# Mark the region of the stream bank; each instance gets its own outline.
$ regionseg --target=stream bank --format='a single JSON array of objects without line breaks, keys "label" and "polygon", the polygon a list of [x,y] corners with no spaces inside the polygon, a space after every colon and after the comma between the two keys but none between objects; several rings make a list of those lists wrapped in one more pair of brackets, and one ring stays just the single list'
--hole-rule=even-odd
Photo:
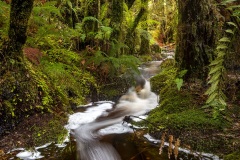
[{"label": "stream bank", "polygon": [[[187,148],[192,151],[198,150],[199,151],[205,151],[215,153],[223,157],[225,154],[231,154],[227,157],[236,157],[232,160],[237,160],[237,149],[239,146],[239,135],[240,131],[237,119],[234,119],[235,126],[231,128],[231,125],[227,123],[226,124],[221,121],[214,121],[206,109],[202,110],[201,107],[204,103],[206,98],[203,94],[206,88],[202,87],[201,83],[198,81],[183,84],[180,91],[177,90],[176,84],[174,81],[176,77],[176,73],[174,69],[170,72],[166,73],[173,73],[167,75],[162,72],[164,74],[157,75],[151,79],[152,89],[156,92],[160,93],[161,97],[160,106],[150,112],[148,121],[150,121],[160,128],[158,130],[154,129],[150,124],[149,127],[151,135],[159,140],[163,132],[167,130],[168,134],[181,139],[181,147]],[[15,131],[11,133],[0,141],[5,150],[1,150],[6,153],[10,148],[23,147],[34,144],[31,138],[30,138],[33,134],[32,130],[24,129],[35,124],[43,125],[42,126],[46,125],[45,120],[48,121],[53,117],[47,114],[37,115],[27,118],[17,127]],[[148,159],[152,156],[159,157],[158,152],[159,144],[151,144],[151,147],[145,145],[150,144],[143,138],[143,133],[140,132],[136,132],[138,139],[133,135],[125,139],[132,139],[134,143],[141,143],[136,145],[141,148],[134,153],[144,153],[139,155]],[[114,135],[109,137],[104,137],[106,141],[112,141]],[[65,150],[60,150],[60,153],[67,155],[70,153]],[[70,151],[71,154],[75,153],[74,145],[70,145],[72,149]],[[167,66],[174,62],[172,60],[164,62],[169,64]],[[154,86],[157,80],[158,85]],[[66,123],[66,120],[65,120],[62,124]],[[64,117],[66,116],[62,115],[60,116]],[[234,152],[233,154],[229,153]]]},{"label": "stream bank", "polygon": [[[158,74],[150,80],[154,90],[160,94],[161,97],[160,106],[151,111],[147,120],[159,127],[158,130],[150,125],[148,125],[151,135],[155,137],[161,135],[166,132],[168,136],[171,135],[181,140],[181,147],[194,151],[200,151],[214,153],[225,159],[226,155],[233,153],[232,155],[236,155],[240,147],[240,130],[239,111],[237,106],[230,104],[226,110],[226,114],[213,119],[211,108],[204,107],[207,97],[204,93],[205,93],[208,87],[205,83],[198,79],[197,79],[179,84],[180,79],[181,81],[183,71],[178,71],[175,67],[174,61],[170,61],[166,64],[161,64],[162,68],[161,73]],[[237,155],[233,160],[238,159]]]}]

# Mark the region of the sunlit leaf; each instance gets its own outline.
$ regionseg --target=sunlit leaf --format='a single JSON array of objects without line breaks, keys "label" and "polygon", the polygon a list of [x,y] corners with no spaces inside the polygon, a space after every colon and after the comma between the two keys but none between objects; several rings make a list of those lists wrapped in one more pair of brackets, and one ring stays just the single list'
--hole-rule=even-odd
[{"label": "sunlit leaf", "polygon": [[224,31],[231,34],[234,34],[233,30],[229,29],[228,29]]},{"label": "sunlit leaf", "polygon": [[221,42],[230,42],[230,39],[228,37],[224,37],[219,40]]},{"label": "sunlit leaf", "polygon": [[211,78],[209,82],[209,83],[213,83],[215,81],[219,80],[220,75],[221,77],[221,72],[220,71],[216,73],[211,77]]},{"label": "sunlit leaf", "polygon": [[235,27],[236,29],[237,27],[237,25],[233,22],[227,22],[227,24],[228,24]]},{"label": "sunlit leaf", "polygon": [[177,86],[179,92],[181,88],[183,83],[183,79],[177,78],[176,77],[175,82]]},{"label": "sunlit leaf", "polygon": [[228,48],[225,44],[222,44],[218,45],[216,49],[219,50],[223,49],[227,49]]},{"label": "sunlit leaf", "polygon": [[209,75],[210,75],[218,71],[222,71],[220,70],[224,68],[223,67],[222,65],[217,65],[219,66],[215,66],[212,68],[211,69],[209,73]]},{"label": "sunlit leaf", "polygon": [[215,59],[215,60],[211,62],[209,66],[213,66],[219,64],[220,64],[225,60],[221,59]]},{"label": "sunlit leaf", "polygon": [[210,95],[206,102],[208,104],[209,104],[216,98],[218,94],[216,93],[214,93]]}]

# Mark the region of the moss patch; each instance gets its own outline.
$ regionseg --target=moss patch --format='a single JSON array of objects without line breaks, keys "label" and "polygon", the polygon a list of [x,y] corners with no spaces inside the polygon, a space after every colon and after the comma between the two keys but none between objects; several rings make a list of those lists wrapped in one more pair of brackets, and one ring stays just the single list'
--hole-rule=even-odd
[{"label": "moss patch", "polygon": [[33,133],[33,140],[35,145],[37,146],[53,141],[58,143],[62,143],[65,138],[66,137],[68,132],[67,131],[64,127],[65,122],[66,124],[67,118],[68,117],[62,118],[64,117],[55,116],[47,122],[46,121],[41,125],[37,125],[32,127]]},{"label": "moss patch", "polygon": [[223,127],[225,125],[220,122],[222,121],[212,119],[211,117],[202,111],[197,109],[189,109],[184,111],[169,114],[164,111],[165,110],[159,111],[153,111],[150,115],[148,119],[150,121],[156,123],[160,126],[166,128],[170,128],[172,131],[177,132],[181,132],[187,130],[206,129],[210,130],[215,129],[219,129]]},{"label": "moss patch", "polygon": [[190,146],[192,150],[212,152],[216,152],[219,153],[223,151],[221,147],[229,148],[229,141],[218,135],[219,132],[224,134],[224,130],[228,124],[225,120],[221,119],[213,119],[211,114],[202,108],[202,105],[205,101],[205,97],[199,98],[203,90],[201,85],[191,85],[187,83],[183,84],[179,91],[177,87],[176,79],[182,77],[181,73],[174,67],[174,63],[164,65],[162,72],[155,76],[156,77],[151,78],[152,88],[156,92],[160,93],[160,103],[158,107],[151,111],[147,120],[150,122],[149,127],[150,131],[153,136],[159,137],[162,133],[166,131],[168,135],[172,135],[177,138],[180,138],[182,147]]},{"label": "moss patch", "polygon": [[224,156],[224,160],[240,160],[240,151],[238,151],[233,153],[232,153],[228,155]]}]

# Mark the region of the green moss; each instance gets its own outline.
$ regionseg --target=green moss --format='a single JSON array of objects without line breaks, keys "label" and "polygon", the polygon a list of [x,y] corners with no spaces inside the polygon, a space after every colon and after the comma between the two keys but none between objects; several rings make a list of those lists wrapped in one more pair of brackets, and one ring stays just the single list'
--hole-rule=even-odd
[{"label": "green moss", "polygon": [[101,86],[99,94],[100,98],[100,99],[109,100],[115,101],[118,100],[119,96],[120,96],[127,92],[127,90],[130,86],[132,81],[131,77],[118,77],[113,79],[107,84]]},{"label": "green moss", "polygon": [[207,114],[200,110],[194,109],[189,109],[181,112],[178,111],[174,113],[168,114],[166,114],[166,112],[164,110],[153,113],[152,112],[148,119],[148,120],[165,128],[168,128],[175,131],[192,130],[197,130],[206,129],[210,130],[214,129],[218,129],[224,126],[221,121],[212,119],[212,118],[207,115]]},{"label": "green moss", "polygon": [[224,160],[240,160],[240,151],[236,151],[236,152],[229,154],[225,156],[224,155]]},{"label": "green moss", "polygon": [[213,119],[211,115],[203,110],[196,98],[194,94],[192,94],[193,91],[188,89],[188,86],[184,85],[178,91],[176,80],[178,78],[182,78],[185,71],[179,72],[177,68],[174,67],[171,61],[169,67],[169,63],[164,66],[165,67],[161,66],[163,70],[157,75],[151,79],[152,88],[156,92],[160,93],[160,102],[159,106],[151,111],[147,120],[152,123],[148,125],[151,133],[156,134],[162,133],[162,131],[167,131],[168,134],[174,135],[174,137],[179,137],[184,145],[190,145],[193,150],[204,151],[210,151],[212,152],[220,149],[227,141],[220,137],[214,137],[214,133],[221,131],[228,125],[224,120],[220,119]]},{"label": "green moss", "polygon": [[63,117],[54,117],[48,122],[42,123],[45,125],[41,126],[35,126],[32,128],[33,132],[33,137],[34,145],[40,145],[51,142],[53,141],[58,143],[62,143],[63,141],[66,137],[68,133],[68,132],[64,127],[64,122],[65,124],[67,119]]},{"label": "green moss", "polygon": [[152,59],[151,55],[147,54],[149,55],[141,55],[140,58],[142,62],[145,62],[152,61]]},{"label": "green moss", "polygon": [[[151,90],[156,93],[159,94],[162,89],[167,88],[164,86],[168,85],[172,85],[174,82],[174,80],[177,74],[177,69],[173,67],[166,67],[168,68],[164,68],[161,72],[150,79],[151,86]],[[163,68],[162,65],[161,68]],[[178,89],[176,88],[175,88],[173,89]]]}]

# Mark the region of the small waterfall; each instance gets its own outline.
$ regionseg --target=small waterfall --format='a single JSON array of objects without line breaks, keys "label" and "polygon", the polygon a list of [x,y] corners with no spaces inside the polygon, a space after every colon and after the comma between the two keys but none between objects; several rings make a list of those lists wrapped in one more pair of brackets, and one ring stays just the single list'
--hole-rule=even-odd
[{"label": "small waterfall", "polygon": [[120,160],[122,156],[120,156],[112,145],[106,142],[101,142],[101,136],[109,134],[116,134],[128,132],[133,132],[128,126],[121,125],[125,116],[133,115],[138,116],[142,115],[154,108],[158,105],[158,97],[155,93],[151,92],[151,88],[150,83],[148,80],[152,75],[156,74],[161,63],[161,61],[156,61],[144,66],[139,68],[142,73],[142,76],[140,76],[136,79],[137,87],[133,87],[129,89],[127,93],[120,98],[118,103],[116,105],[112,102],[98,102],[96,106],[90,107],[84,112],[80,113],[76,113],[70,116],[69,120],[69,124],[68,128],[73,130],[72,134],[73,134],[76,139],[78,150],[78,160]]},{"label": "small waterfall", "polygon": [[[109,131],[110,129],[112,135],[114,128],[117,134],[121,129],[120,133],[129,132],[131,129],[124,129],[124,126],[121,127],[120,125],[123,121],[124,117],[130,115],[139,116],[144,114],[148,111],[152,109],[157,106],[157,95],[150,91],[150,82],[144,79],[144,84],[142,89],[138,91],[133,87],[129,89],[129,91],[119,99],[119,102],[115,105],[109,102],[103,102],[98,104],[94,107],[87,110],[79,115],[77,116],[82,116],[82,119],[73,115],[71,119],[71,116],[69,121],[78,119],[79,121],[75,123],[73,134],[76,139],[78,150],[78,159],[83,160],[120,160],[121,158],[115,149],[111,144],[105,142],[101,142],[102,135],[99,131],[106,133],[108,132],[102,130],[107,127]],[[119,125],[118,132],[113,126],[117,124]],[[93,116],[92,120],[88,120],[89,116]],[[75,126],[78,125],[78,127]],[[113,127],[113,129],[110,128]]]}]

